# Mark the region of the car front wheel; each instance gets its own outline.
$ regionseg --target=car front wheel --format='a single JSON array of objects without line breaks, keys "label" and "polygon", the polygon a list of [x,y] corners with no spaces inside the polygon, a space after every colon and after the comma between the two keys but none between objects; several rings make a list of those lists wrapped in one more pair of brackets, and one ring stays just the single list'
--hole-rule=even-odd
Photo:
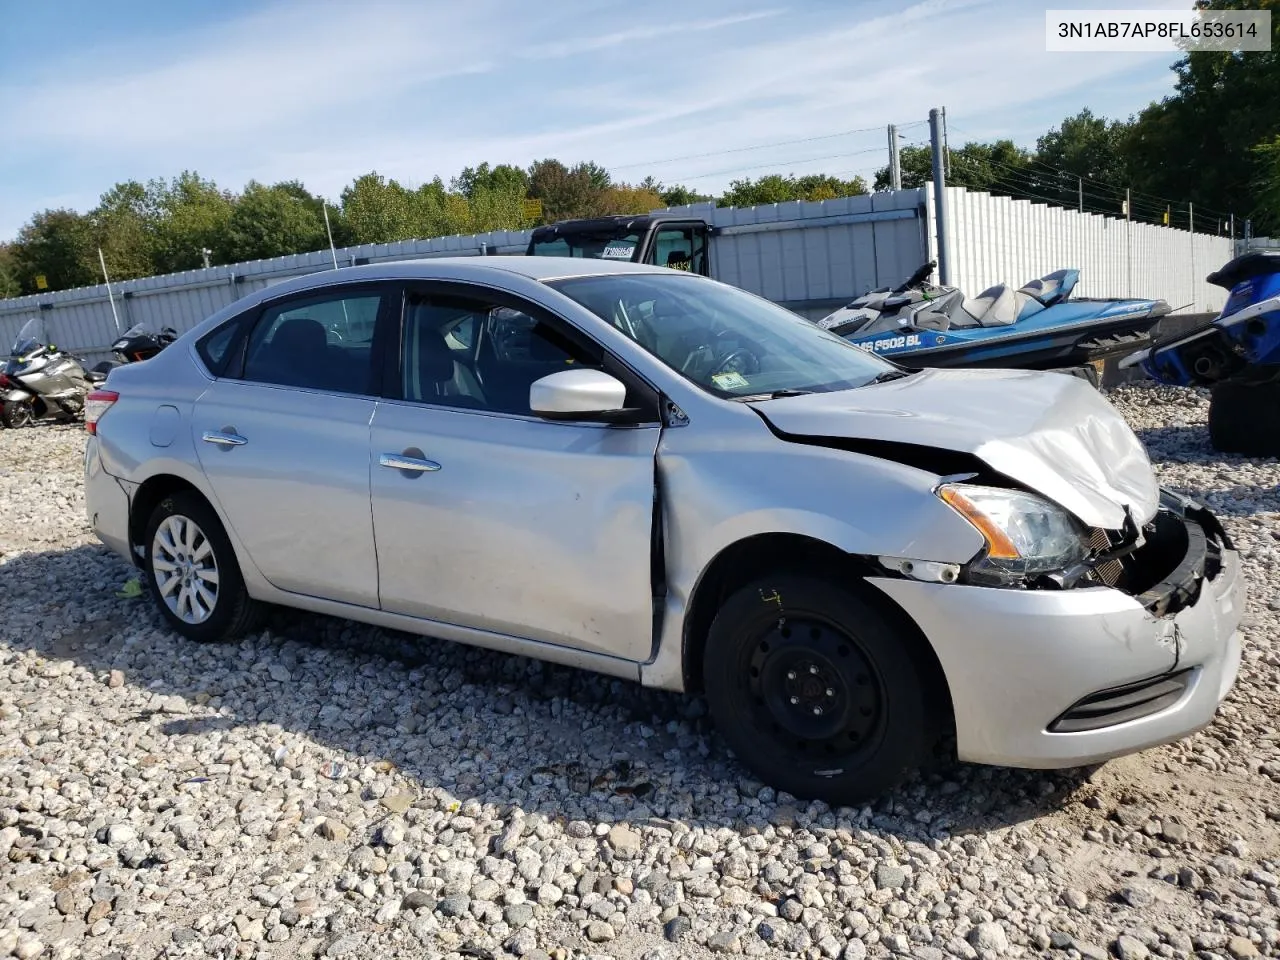
[{"label": "car front wheel", "polygon": [[924,677],[911,651],[912,646],[876,607],[846,588],[817,579],[780,576],[760,579],[732,594],[715,617],[708,638],[703,665],[706,699],[719,729],[740,760],[771,786],[800,798],[820,799],[835,805],[853,805],[887,792],[924,759],[933,741]]},{"label": "car front wheel", "polygon": [[183,636],[201,642],[214,642],[234,639],[249,630],[257,618],[258,606],[248,595],[230,542],[214,511],[200,495],[186,490],[165,498],[155,508],[147,525],[145,564],[149,589],[166,621]]}]

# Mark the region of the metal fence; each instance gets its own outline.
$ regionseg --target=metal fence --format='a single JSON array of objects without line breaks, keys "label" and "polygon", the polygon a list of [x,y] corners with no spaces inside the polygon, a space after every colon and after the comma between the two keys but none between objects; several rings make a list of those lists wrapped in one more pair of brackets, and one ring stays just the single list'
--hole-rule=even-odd
[{"label": "metal fence", "polygon": [[[952,187],[947,188],[947,217],[952,281],[972,296],[994,283],[1007,282],[1016,287],[1063,267],[1080,269],[1081,273],[1076,292],[1079,296],[1163,298],[1177,311],[1191,313],[1216,312],[1224,305],[1227,291],[1205,282],[1205,276],[1235,256],[1231,238],[1154,225]],[[936,239],[931,232],[930,251],[936,251]],[[929,203],[933,223],[932,190]]]},{"label": "metal fence", "polygon": [[[1204,282],[1204,277],[1235,255],[1229,238],[1163,227],[950,187],[947,194],[951,281],[972,295],[997,282],[1022,283],[1066,266],[1081,269],[1078,295],[1098,297],[1160,297],[1184,313],[1217,312],[1227,292]],[[742,208],[721,208],[709,203],[660,211],[700,216],[716,228],[711,255],[712,275],[814,318],[875,287],[899,283],[927,259],[938,257],[932,185],[919,188],[825,201],[801,201]],[[113,283],[120,330],[142,321],[184,331],[238,298],[286,278],[333,268],[335,254],[324,251]],[[0,349],[8,345],[26,318],[42,314],[56,343],[94,362],[104,356],[118,329],[103,285],[0,301]],[[522,253],[528,244],[529,230],[353,246],[335,252],[338,266],[428,257]],[[1253,248],[1280,242],[1254,237]]]}]

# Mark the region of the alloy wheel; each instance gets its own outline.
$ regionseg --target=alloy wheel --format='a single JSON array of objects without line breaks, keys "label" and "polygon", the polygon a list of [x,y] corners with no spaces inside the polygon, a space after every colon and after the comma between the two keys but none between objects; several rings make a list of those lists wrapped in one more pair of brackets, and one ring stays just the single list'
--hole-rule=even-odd
[{"label": "alloy wheel", "polygon": [[188,517],[176,514],[166,518],[156,530],[151,547],[151,566],[160,595],[171,612],[183,622],[192,625],[202,623],[212,615],[217,604],[219,583],[219,571],[212,544],[197,524]]}]

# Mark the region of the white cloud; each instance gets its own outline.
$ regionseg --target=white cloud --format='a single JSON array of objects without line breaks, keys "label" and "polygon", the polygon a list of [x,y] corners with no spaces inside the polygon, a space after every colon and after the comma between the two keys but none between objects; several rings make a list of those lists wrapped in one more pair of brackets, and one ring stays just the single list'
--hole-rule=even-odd
[{"label": "white cloud", "polygon": [[[884,123],[924,121],[931,106],[946,106],[958,139],[1006,136],[1025,142],[1086,104],[1099,113],[1125,116],[1168,89],[1167,57],[1117,54],[1048,54],[1044,49],[1044,6],[1006,0],[931,0],[871,16],[866,5],[725,11],[708,2],[703,19],[680,22],[598,5],[533,6],[488,0],[449,4],[378,2],[276,6],[198,35],[175,36],[167,52],[117,49],[104,59],[50,64],[39,83],[15,89],[0,106],[0,129],[22,131],[9,148],[26,166],[43,156],[59,158],[69,177],[41,194],[12,186],[0,202],[0,237],[54,195],[84,195],[78,206],[90,206],[113,179],[170,174],[192,167],[228,186],[296,177],[332,198],[354,177],[370,170],[419,182],[484,161],[526,164],[545,155],[627,167],[618,176],[635,181],[647,174],[711,190],[758,165],[779,163],[796,172],[870,170],[884,162]],[[755,151],[740,148],[862,128],[867,133]],[[740,152],[643,167],[637,162],[736,149]],[[928,135],[918,126],[904,131],[910,138]],[[1140,87],[1129,78],[1146,64]]]}]

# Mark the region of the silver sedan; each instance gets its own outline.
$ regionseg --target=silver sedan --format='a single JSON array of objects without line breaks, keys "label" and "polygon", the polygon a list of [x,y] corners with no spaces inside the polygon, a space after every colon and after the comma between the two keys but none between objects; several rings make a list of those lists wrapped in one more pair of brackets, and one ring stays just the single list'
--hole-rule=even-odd
[{"label": "silver sedan", "polygon": [[887,790],[951,733],[961,760],[1041,768],[1081,765],[1179,738],[1208,724],[1237,675],[1244,590],[1238,555],[1221,525],[1203,506],[1159,489],[1141,443],[1102,396],[1076,377],[1024,371],[906,371],[742,290],[674,270],[594,260],[504,257],[444,259],[358,267],[294,279],[251,295],[206,320],[152,360],[118,367],[87,402],[86,494],[89,518],[100,539],[141,568],[151,594],[172,628],[196,641],[226,641],[251,628],[264,603],[285,605],[582,667],[672,690],[703,691],[722,734],[743,763],[791,794],[850,804]]}]

